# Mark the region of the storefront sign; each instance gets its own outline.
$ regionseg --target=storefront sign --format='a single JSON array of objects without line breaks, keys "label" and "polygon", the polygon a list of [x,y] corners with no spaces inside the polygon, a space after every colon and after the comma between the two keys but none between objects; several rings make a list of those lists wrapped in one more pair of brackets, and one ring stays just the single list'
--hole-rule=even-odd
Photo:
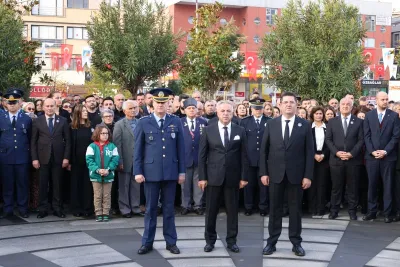
[{"label": "storefront sign", "polygon": [[389,83],[389,81],[387,80],[362,80],[361,83],[362,87],[365,88],[380,88],[384,87],[387,88]]},{"label": "storefront sign", "polygon": [[30,98],[39,98],[46,97],[50,94],[52,87],[50,86],[33,86],[31,89],[30,94]]},{"label": "storefront sign", "polygon": [[400,81],[389,81],[389,100],[398,101],[400,101]]}]

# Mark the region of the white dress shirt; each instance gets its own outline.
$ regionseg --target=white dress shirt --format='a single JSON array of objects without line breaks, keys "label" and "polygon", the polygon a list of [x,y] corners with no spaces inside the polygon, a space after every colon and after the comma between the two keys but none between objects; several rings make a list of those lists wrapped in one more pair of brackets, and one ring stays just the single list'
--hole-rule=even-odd
[{"label": "white dress shirt", "polygon": [[312,128],[315,128],[315,137],[316,147],[317,151],[322,151],[324,143],[325,135],[324,128],[326,128],[325,122],[324,124],[323,122],[321,126],[317,126],[313,121],[312,126]]},{"label": "white dress shirt", "polygon": [[222,140],[222,144],[225,144],[224,139],[224,135],[225,131],[224,127],[227,127],[228,135],[229,140],[230,140],[231,130],[231,122],[227,125],[226,126],[224,125],[219,121],[218,122],[218,127],[221,139]]},{"label": "white dress shirt", "polygon": [[[282,134],[283,140],[285,135],[286,121],[284,120],[288,120],[288,119],[283,116],[281,116],[282,130]],[[295,118],[295,116],[293,116],[293,117],[289,119],[291,121],[287,124],[289,124],[289,136],[290,138],[293,129]]]},{"label": "white dress shirt", "polygon": [[188,117],[186,117],[189,130],[191,129],[192,122],[190,121],[193,121],[193,127],[195,130],[196,126],[196,118],[191,119]]}]

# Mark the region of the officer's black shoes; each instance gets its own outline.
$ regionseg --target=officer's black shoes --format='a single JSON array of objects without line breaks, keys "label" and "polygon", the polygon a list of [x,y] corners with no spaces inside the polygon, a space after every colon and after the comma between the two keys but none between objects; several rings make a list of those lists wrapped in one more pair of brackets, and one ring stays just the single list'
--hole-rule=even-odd
[{"label": "officer's black shoes", "polygon": [[148,253],[153,250],[153,247],[151,246],[142,245],[139,249],[137,253],[140,255],[143,255]]},{"label": "officer's black shoes", "polygon": [[269,212],[266,210],[260,210],[260,216],[264,217],[268,215]]},{"label": "officer's black shoes", "polygon": [[252,210],[250,209],[246,209],[244,214],[246,215],[244,216],[251,216],[252,214]]},{"label": "officer's black shoes", "polygon": [[41,219],[47,217],[48,215],[48,213],[44,211],[40,212],[39,211],[39,215],[38,213],[37,218]]},{"label": "officer's black shoes", "polygon": [[173,254],[180,254],[180,252],[179,248],[175,245],[167,245],[166,248],[168,250]]},{"label": "officer's black shoes", "polygon": [[63,212],[59,211],[61,212],[54,211],[53,214],[55,216],[61,218],[65,218],[66,216]]},{"label": "officer's black shoes", "polygon": [[328,217],[329,219],[333,219],[332,220],[337,218],[338,217],[338,213],[334,212],[331,212]]},{"label": "officer's black shoes", "polygon": [[393,219],[391,217],[387,216],[385,216],[384,221],[385,223],[389,223],[393,222]]},{"label": "officer's black shoes", "polygon": [[364,221],[367,221],[372,220],[377,218],[376,215],[377,214],[371,213],[367,213],[363,218]]},{"label": "officer's black shoes", "polygon": [[125,213],[127,214],[122,214],[122,217],[127,218],[131,218],[132,217],[131,213]]},{"label": "officer's black shoes", "polygon": [[239,253],[240,249],[239,248],[236,244],[230,244],[232,245],[228,245],[227,248],[231,251],[235,253]]},{"label": "officer's black shoes", "polygon": [[295,255],[298,256],[302,257],[306,255],[304,254],[306,254],[304,250],[301,246],[302,245],[294,245],[292,249],[292,253],[293,251]]},{"label": "officer's black shoes", "polygon": [[189,212],[189,209],[185,208],[182,208],[181,213],[181,215],[185,215],[189,214],[190,210]]},{"label": "officer's black shoes", "polygon": [[198,215],[204,215],[204,210],[201,208],[197,208],[199,209],[195,209],[194,212]]},{"label": "officer's black shoes", "polygon": [[350,220],[357,220],[358,219],[356,213],[349,213]]},{"label": "officer's black shoes", "polygon": [[214,249],[214,245],[212,244],[206,244],[206,246],[204,248],[204,252],[210,252]]},{"label": "officer's black shoes", "polygon": [[276,250],[276,246],[274,245],[268,244],[264,247],[263,251],[263,255],[272,255]]}]

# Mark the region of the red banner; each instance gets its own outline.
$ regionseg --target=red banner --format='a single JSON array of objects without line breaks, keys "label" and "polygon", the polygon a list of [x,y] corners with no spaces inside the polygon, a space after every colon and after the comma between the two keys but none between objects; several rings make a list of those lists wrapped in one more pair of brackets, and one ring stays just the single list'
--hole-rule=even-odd
[{"label": "red banner", "polygon": [[59,68],[59,60],[60,54],[55,52],[51,52],[51,57],[52,67],[52,71],[57,70],[58,72]]},{"label": "red banner", "polygon": [[33,86],[31,89],[29,98],[47,97],[50,93],[52,88],[51,86]]},{"label": "red banner", "polygon": [[76,69],[78,73],[81,72],[85,71],[84,70],[83,66],[82,65],[82,57],[78,57],[74,58],[76,59]]},{"label": "red banner", "polygon": [[257,74],[258,62],[257,52],[246,52],[245,54],[246,62],[246,66],[247,72],[249,75],[249,80],[255,79],[254,80],[258,79],[257,78]]},{"label": "red banner", "polygon": [[384,77],[385,72],[384,67],[384,65],[377,65],[375,69],[375,73],[376,77],[375,78],[376,80],[380,78],[378,77]]},{"label": "red banner", "polygon": [[64,69],[68,69],[70,65],[70,62],[72,57],[73,45],[63,44],[62,43],[61,47],[62,63],[62,67],[63,65]]},{"label": "red banner", "polygon": [[245,96],[245,92],[235,92],[235,97],[244,97]]},{"label": "red banner", "polygon": [[375,49],[365,49],[364,48],[363,53],[365,60],[366,63],[369,64],[373,63],[375,55]]}]

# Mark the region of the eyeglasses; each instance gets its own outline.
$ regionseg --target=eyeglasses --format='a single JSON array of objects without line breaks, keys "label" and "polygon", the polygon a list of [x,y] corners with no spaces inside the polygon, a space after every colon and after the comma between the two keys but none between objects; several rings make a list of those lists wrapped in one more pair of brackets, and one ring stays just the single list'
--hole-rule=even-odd
[{"label": "eyeglasses", "polygon": [[32,111],[36,110],[33,108],[27,108],[27,110]]},{"label": "eyeglasses", "polygon": [[62,107],[65,109],[70,108],[72,107],[70,105],[66,105]]},{"label": "eyeglasses", "polygon": [[109,135],[108,131],[107,133],[99,133],[102,135]]},{"label": "eyeglasses", "polygon": [[113,118],[113,116],[111,115],[105,115],[107,116],[103,116],[103,118]]}]

